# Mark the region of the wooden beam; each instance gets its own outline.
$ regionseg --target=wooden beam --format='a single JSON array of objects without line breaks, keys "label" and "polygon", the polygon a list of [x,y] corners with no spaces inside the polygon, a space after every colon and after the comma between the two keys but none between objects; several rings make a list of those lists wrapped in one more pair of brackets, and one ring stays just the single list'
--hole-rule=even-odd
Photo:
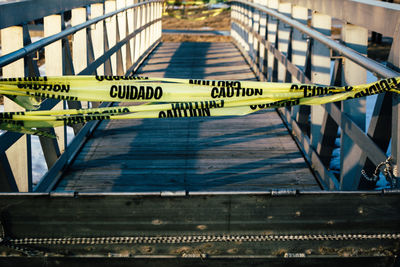
[{"label": "wooden beam", "polygon": [[[360,163],[360,156],[364,148],[356,145],[354,141],[347,134],[345,130],[346,125],[341,124],[341,141],[340,164],[341,174],[340,181],[342,190],[357,190],[361,175],[362,166]],[[368,42],[368,29],[357,26],[347,24],[342,27],[342,38],[346,45],[362,54],[366,55]],[[360,129],[365,131],[366,98],[361,98],[359,99],[355,99],[343,101],[342,106],[342,115],[346,114]],[[345,85],[366,84],[366,70],[357,64],[349,60],[346,60],[343,68],[343,81]]]},{"label": "wooden beam", "polygon": [[[87,67],[88,63],[87,37],[87,29],[82,29],[73,35],[72,49],[74,68],[75,72],[78,73],[82,70]],[[86,16],[87,16],[85,7],[81,8],[76,8],[72,10],[71,25],[74,26],[78,25],[86,21]]]},{"label": "wooden beam", "polygon": [[[117,31],[116,24],[116,16],[113,16],[113,17],[106,19],[106,27],[108,43],[108,47],[113,47],[116,43],[116,35]],[[105,2],[105,13],[108,13],[116,10],[116,2],[112,0],[108,0],[106,1]],[[111,63],[112,75],[117,75],[117,59],[116,55],[112,55],[111,58]]]},{"label": "wooden beam", "polygon": [[[287,57],[289,52],[289,44],[291,41],[291,26],[287,25],[280,21],[278,24],[278,36],[277,45],[279,50],[283,55]],[[277,78],[278,82],[290,82],[286,80],[287,78],[287,68],[282,63],[278,61],[277,70]],[[290,3],[280,3],[279,6],[278,11],[282,14],[290,17],[291,16],[292,6]]]},{"label": "wooden beam", "polygon": [[[127,21],[127,16],[126,12],[122,12],[117,15],[118,25],[118,27],[117,32],[118,30],[120,40],[124,39],[126,37],[127,31],[127,25],[126,19]],[[126,49],[126,45],[121,46],[122,65],[123,69],[122,72],[125,73],[127,69],[127,62],[126,57],[127,59],[126,53],[127,53]],[[116,0],[116,8],[117,10],[122,8],[126,6],[126,0]]]},{"label": "wooden beam", "polygon": [[[142,36],[140,32],[136,37],[135,35],[135,48],[134,57],[134,61],[135,63],[140,56],[140,49],[141,41],[140,42],[141,36]],[[135,23],[135,27],[134,25],[135,30],[136,30],[141,27],[141,9],[140,7],[136,7],[134,10],[135,11],[134,15]],[[137,0],[135,0],[136,3]]]},{"label": "wooden beam", "polygon": [[[6,154],[19,191],[22,192],[27,192],[31,190],[31,181],[29,181],[30,174],[28,172],[28,157],[32,157],[28,153],[28,139],[30,136],[25,135],[18,140],[15,144],[6,151]],[[23,47],[23,26],[13,26],[1,30],[2,50],[2,54],[7,54]],[[2,68],[4,78],[9,77],[23,77],[25,74],[24,59],[21,59]],[[17,104],[6,97],[4,99],[4,107],[5,111],[22,111],[25,110]]]},{"label": "wooden beam", "polygon": [[[128,10],[127,11],[127,34],[129,34],[135,31],[135,9],[133,8]],[[135,62],[134,54],[135,52],[135,38],[137,37],[135,37],[130,40],[130,56],[131,54],[130,60],[131,64]],[[134,4],[134,0],[126,0],[126,5],[129,6]],[[130,67],[129,65],[128,69]]]},{"label": "wooden beam", "polygon": [[[392,94],[392,135],[391,133],[392,139],[391,154],[392,154],[394,166],[394,174],[398,179],[400,176],[400,142],[399,138],[400,126],[400,99],[398,94]],[[397,69],[400,69],[400,39],[399,41],[400,35],[400,17],[397,21],[392,45],[388,61],[391,65],[397,67]]]},{"label": "wooden beam", "polygon": [[[277,37],[276,39],[278,28],[278,20],[271,16],[268,16],[267,35],[267,39],[270,44],[274,47],[276,47]],[[276,80],[276,74],[275,76],[277,62],[274,55],[270,52],[270,48],[269,50],[267,58],[268,69],[267,74],[267,78],[269,82],[275,82]],[[276,11],[279,7],[279,1],[277,0],[269,0],[268,3],[267,7]]]},{"label": "wooden beam", "polygon": [[[64,61],[62,45],[62,40],[59,40],[45,47],[45,56],[46,76],[63,76],[64,72]],[[57,136],[57,140],[58,147],[53,147],[54,145],[53,140],[44,137],[40,137],[40,140],[45,158],[49,169],[52,166],[60,154],[64,152],[65,148],[66,139],[65,132],[65,126],[61,126],[59,127],[55,127],[54,131]],[[63,17],[60,15],[52,15],[44,18],[44,37],[47,37],[53,35],[62,31]],[[63,109],[63,101],[61,101],[52,109],[59,110]]]},{"label": "wooden beam", "polygon": [[[94,58],[95,59],[99,58],[103,53],[104,55],[104,22],[100,21],[93,26],[95,27],[91,29]],[[102,3],[91,4],[91,18],[94,18],[100,16],[104,14],[104,4]],[[97,68],[97,75],[104,75],[104,65],[102,65]]]},{"label": "wooden beam", "polygon": [[[307,40],[301,32],[293,27],[292,38],[292,46],[291,62],[297,66],[300,70],[304,72],[305,68],[307,51]],[[310,112],[310,107],[295,106],[291,108],[291,116],[296,119],[302,129],[305,130],[305,125],[308,124],[308,119]],[[308,9],[300,6],[293,5],[291,13],[292,13],[292,18],[298,21],[303,24],[307,25],[308,15]],[[296,75],[291,75],[292,82],[296,82],[301,83],[301,82]]]},{"label": "wooden beam", "polygon": [[[329,85],[330,81],[330,49],[314,39],[313,42],[311,57],[311,82],[315,84]],[[311,144],[314,149],[318,148],[317,147],[321,132],[321,127],[323,123],[324,113],[324,109],[320,106],[311,106],[311,118],[310,123],[311,127],[310,131],[311,139]],[[316,30],[330,37],[331,27],[331,17],[327,15],[314,12],[312,14],[311,26]]]},{"label": "wooden beam", "polygon": [[[266,60],[266,55],[268,52],[263,42],[260,42],[259,59],[259,68],[262,73],[264,73],[267,71]],[[266,38],[267,26],[267,16],[264,12],[260,12],[260,24],[259,33],[261,38],[264,39]],[[263,81],[265,76],[263,75],[260,76],[261,81]],[[263,1],[259,1],[261,5]]]}]

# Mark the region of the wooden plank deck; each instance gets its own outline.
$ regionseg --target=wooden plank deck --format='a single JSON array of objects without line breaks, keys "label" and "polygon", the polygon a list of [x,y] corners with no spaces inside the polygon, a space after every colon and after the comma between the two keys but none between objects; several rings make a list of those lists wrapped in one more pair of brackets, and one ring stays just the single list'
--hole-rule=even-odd
[{"label": "wooden plank deck", "polygon": [[[283,188],[314,190],[320,189],[291,136],[274,110],[267,110],[262,112],[240,117],[157,119],[151,119],[102,122],[57,186],[56,191],[71,190],[89,192],[105,192],[109,191],[126,192],[171,191],[260,191]],[[162,43],[152,54],[139,71],[140,75],[158,77],[255,80],[255,76],[232,43]]]}]

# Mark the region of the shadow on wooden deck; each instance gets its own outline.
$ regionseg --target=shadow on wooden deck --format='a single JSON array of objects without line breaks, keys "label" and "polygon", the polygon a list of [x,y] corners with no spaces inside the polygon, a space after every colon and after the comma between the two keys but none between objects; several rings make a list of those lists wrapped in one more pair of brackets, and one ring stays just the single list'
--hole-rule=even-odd
[{"label": "shadow on wooden deck", "polygon": [[[161,191],[262,191],[274,188],[285,188],[318,190],[319,187],[292,138],[279,117],[273,109],[239,117],[210,117],[130,120],[103,122],[82,150],[59,184],[56,190],[138,192]],[[255,76],[232,43],[162,43],[146,61],[139,71],[140,76],[232,80],[255,80]]]}]

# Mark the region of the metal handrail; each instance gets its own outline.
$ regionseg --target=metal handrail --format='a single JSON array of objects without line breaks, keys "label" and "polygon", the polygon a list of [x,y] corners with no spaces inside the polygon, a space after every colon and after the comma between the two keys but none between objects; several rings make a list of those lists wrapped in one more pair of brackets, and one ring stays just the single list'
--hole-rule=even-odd
[{"label": "metal handrail", "polygon": [[228,2],[234,2],[246,5],[254,8],[258,10],[274,17],[293,27],[325,45],[368,70],[384,78],[395,77],[400,76],[400,73],[388,68],[381,64],[367,57],[362,55],[354,50],[346,46],[341,44],[330,38],[329,38],[317,31],[308,27],[305,25],[278,12],[264,6],[258,4],[252,3],[242,0],[231,0]]},{"label": "metal handrail", "polygon": [[10,53],[0,57],[0,68],[11,63],[28,55],[50,44],[66,37],[69,35],[73,34],[80,30],[84,29],[96,23],[113,16],[126,10],[141,6],[149,3],[162,2],[161,0],[148,0],[148,1],[131,5],[111,12],[107,14],[94,18],[76,26],[67,29],[61,32],[48,37],[46,37],[36,42],[29,44],[22,48]]}]

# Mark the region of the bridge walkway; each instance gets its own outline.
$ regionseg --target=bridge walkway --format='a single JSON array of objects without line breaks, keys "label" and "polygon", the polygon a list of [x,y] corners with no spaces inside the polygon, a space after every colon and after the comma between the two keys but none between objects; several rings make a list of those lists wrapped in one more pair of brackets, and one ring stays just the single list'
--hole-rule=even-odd
[{"label": "bridge walkway", "polygon": [[[253,191],[283,188],[316,190],[320,188],[304,160],[298,148],[275,110],[267,110],[246,116],[236,117],[223,117],[173,118],[160,120],[154,119],[103,121],[83,148],[56,187],[57,191],[110,192],[201,191]],[[227,79],[256,80],[254,75],[238,50],[232,43],[161,43],[139,69],[138,74],[143,76],[208,79]]]}]

